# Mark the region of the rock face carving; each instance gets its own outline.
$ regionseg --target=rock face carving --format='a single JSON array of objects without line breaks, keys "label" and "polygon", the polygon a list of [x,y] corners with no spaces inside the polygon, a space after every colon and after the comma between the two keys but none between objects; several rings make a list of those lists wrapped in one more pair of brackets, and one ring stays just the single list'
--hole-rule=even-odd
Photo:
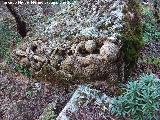
[{"label": "rock face carving", "polygon": [[33,77],[44,80],[48,80],[52,81],[57,80],[64,80],[74,82],[78,81],[97,80],[117,81],[123,79],[124,67],[124,59],[122,55],[123,51],[122,52],[123,40],[121,39],[122,31],[126,31],[122,34],[129,34],[130,33],[134,34],[136,26],[135,24],[132,30],[127,22],[132,23],[134,18],[131,17],[130,14],[134,14],[136,19],[137,14],[135,14],[137,12],[134,6],[129,7],[129,4],[135,3],[135,5],[139,4],[133,1],[135,0],[130,1],[120,0],[81,0],[65,7],[55,14],[53,18],[52,17],[52,22],[46,25],[43,35],[36,34],[31,36],[27,36],[24,41],[13,53],[16,62],[21,64],[25,66],[32,71]]}]

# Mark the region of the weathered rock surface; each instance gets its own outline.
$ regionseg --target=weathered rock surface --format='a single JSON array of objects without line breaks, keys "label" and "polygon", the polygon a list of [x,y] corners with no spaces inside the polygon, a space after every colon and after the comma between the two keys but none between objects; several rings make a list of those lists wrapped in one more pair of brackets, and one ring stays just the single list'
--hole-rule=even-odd
[{"label": "weathered rock surface", "polygon": [[112,119],[110,115],[109,114],[109,110],[111,106],[111,103],[112,99],[104,94],[100,93],[101,92],[94,89],[92,89],[87,86],[79,86],[79,87],[75,92],[70,100],[66,105],[59,115],[56,119],[57,120],[73,120],[71,119],[78,120],[110,120]]},{"label": "weathered rock surface", "polygon": [[[83,0],[79,1],[65,6],[65,7],[55,14],[53,18],[51,18],[45,26],[43,30],[41,29],[39,33],[33,31],[33,33],[25,38],[23,43],[15,50],[13,55],[16,62],[21,64],[27,67],[32,71],[34,78],[53,81],[58,80],[63,80],[75,82],[78,80],[80,81],[97,80],[118,81],[123,79],[124,68],[125,62],[124,54],[126,54],[124,50],[128,51],[132,48],[132,44],[134,50],[132,56],[136,53],[139,48],[135,46],[140,43],[136,41],[140,39],[139,20],[137,9],[138,3],[133,0],[107,0],[88,0],[90,1]],[[130,41],[129,48],[123,48],[124,44],[122,43],[127,43],[127,41]],[[137,38],[134,40],[135,36]]]}]

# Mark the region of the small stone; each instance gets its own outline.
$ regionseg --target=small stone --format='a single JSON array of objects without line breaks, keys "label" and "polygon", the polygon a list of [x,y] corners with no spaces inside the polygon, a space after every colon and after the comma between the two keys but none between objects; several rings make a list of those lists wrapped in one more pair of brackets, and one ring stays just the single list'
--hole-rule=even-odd
[{"label": "small stone", "polygon": [[23,51],[18,49],[17,51],[16,49],[16,55],[21,56],[26,56],[24,57],[28,56],[25,54],[27,53]]},{"label": "small stone", "polygon": [[87,40],[85,44],[85,48],[88,52],[92,53],[96,48],[96,42],[93,40],[89,40],[88,41]]},{"label": "small stone", "polygon": [[42,86],[41,85],[40,83],[35,83],[35,88],[38,90],[40,90]]},{"label": "small stone", "polygon": [[43,63],[44,61],[45,63],[46,59],[42,57],[35,55],[34,54],[33,58],[38,61]]}]

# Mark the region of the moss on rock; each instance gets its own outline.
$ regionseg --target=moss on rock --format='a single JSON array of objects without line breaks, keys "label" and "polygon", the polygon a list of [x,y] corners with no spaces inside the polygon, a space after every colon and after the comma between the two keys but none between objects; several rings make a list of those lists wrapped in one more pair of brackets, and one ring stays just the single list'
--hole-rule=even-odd
[{"label": "moss on rock", "polygon": [[130,0],[127,2],[127,6],[128,7],[124,8],[124,14],[126,14],[123,20],[126,24],[126,25],[123,30],[122,28],[121,35],[121,39],[123,44],[122,49],[125,64],[125,68],[124,75],[125,73],[125,78],[128,78],[138,58],[140,50],[144,45],[142,29],[142,26],[140,14],[141,14],[140,3],[138,1]]}]

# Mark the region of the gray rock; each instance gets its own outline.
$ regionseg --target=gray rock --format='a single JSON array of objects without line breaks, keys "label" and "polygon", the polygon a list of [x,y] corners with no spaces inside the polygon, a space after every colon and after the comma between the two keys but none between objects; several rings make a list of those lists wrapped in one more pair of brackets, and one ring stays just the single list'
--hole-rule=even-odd
[{"label": "gray rock", "polygon": [[[125,0],[114,0],[110,1],[102,0],[81,0],[68,5],[56,12],[52,19],[42,23],[45,29],[43,30],[40,28],[38,32],[32,31],[36,34],[31,34],[26,37],[26,42],[22,43],[19,47],[25,49],[27,44],[27,49],[22,51],[26,51],[27,58],[29,58],[31,65],[30,69],[34,71],[32,76],[36,79],[36,75],[34,76],[34,72],[42,76],[37,78],[44,80],[43,76],[47,76],[46,72],[44,72],[43,68],[49,68],[50,73],[48,78],[50,78],[52,73],[54,80],[65,80],[75,82],[74,80],[85,81],[103,80],[112,81],[120,81],[125,77],[123,76],[124,70],[124,62],[125,58],[121,55],[127,54],[121,49],[123,45],[122,31],[124,31],[123,36],[129,34],[130,31],[132,35],[137,34],[134,30],[140,24],[137,22],[137,26],[133,24],[133,31],[129,29],[132,27],[126,25],[130,25],[124,21],[128,20],[132,24],[136,23],[133,19],[130,18],[130,12],[137,12],[134,6],[131,5],[132,3],[139,4],[132,0],[129,2]],[[44,62],[44,64],[35,63],[34,59],[32,59],[34,55],[40,56],[46,60],[39,60]],[[20,58],[15,61],[20,62],[19,61]],[[130,40],[130,37],[125,39]],[[124,13],[125,10],[129,12]],[[138,16],[137,18],[134,18],[138,21]],[[15,54],[17,58],[18,56]]]},{"label": "gray rock", "polygon": [[107,117],[109,114],[109,110],[111,106],[111,103],[112,99],[99,91],[92,89],[88,86],[86,86],[82,85],[81,87],[80,85],[73,95],[69,101],[59,115],[56,119],[57,120],[73,120],[71,119],[78,120],[78,119],[85,120],[92,120],[94,118],[96,120],[106,120],[109,118]]}]

